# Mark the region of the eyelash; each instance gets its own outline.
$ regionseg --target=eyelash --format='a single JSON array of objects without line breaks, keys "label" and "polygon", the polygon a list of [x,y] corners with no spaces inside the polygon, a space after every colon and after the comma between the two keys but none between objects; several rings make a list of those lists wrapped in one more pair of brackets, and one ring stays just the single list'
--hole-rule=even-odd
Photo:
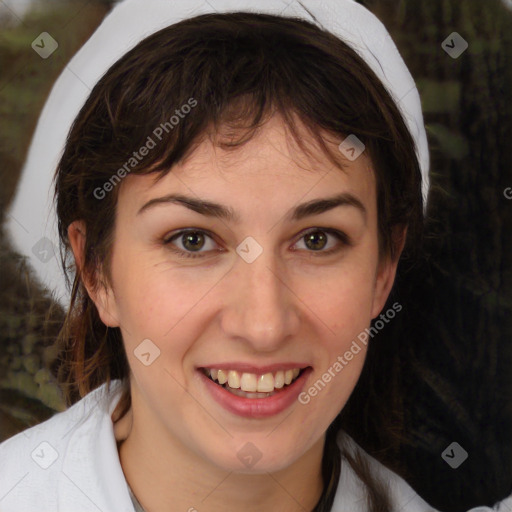
[{"label": "eyelash", "polygon": [[[209,238],[214,239],[213,235],[209,231],[202,229],[196,229],[192,228],[190,229],[182,230],[174,234],[169,238],[162,240],[163,244],[170,250],[175,253],[180,257],[185,258],[199,258],[206,257],[206,253],[195,253],[188,251],[184,251],[175,247],[172,247],[171,243],[176,239],[177,239],[188,233],[199,233],[207,235]],[[306,236],[312,233],[321,232],[334,236],[341,242],[342,246],[351,246],[352,244],[349,237],[344,233],[335,229],[315,227],[310,229],[302,234],[298,239],[296,243]],[[323,256],[327,256],[341,250],[340,246],[324,251],[309,251],[313,257]]]}]

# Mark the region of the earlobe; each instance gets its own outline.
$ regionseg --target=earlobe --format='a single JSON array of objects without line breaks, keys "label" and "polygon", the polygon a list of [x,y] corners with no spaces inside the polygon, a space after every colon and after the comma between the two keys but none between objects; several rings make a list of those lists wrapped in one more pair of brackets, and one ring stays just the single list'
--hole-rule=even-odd
[{"label": "earlobe", "polygon": [[80,274],[82,282],[90,298],[94,303],[98,311],[100,318],[104,324],[110,327],[119,327],[120,325],[117,319],[117,313],[112,289],[106,284],[101,284],[100,279],[95,279],[96,282],[92,282],[86,274],[82,271],[83,267],[86,235],[85,223],[81,220],[77,220],[68,225],[68,237],[73,253],[75,261],[76,272]]},{"label": "earlobe", "polygon": [[82,268],[83,262],[83,256],[85,245],[85,226],[84,222],[80,220],[76,220],[69,225],[67,231],[68,237],[74,257],[75,261],[75,266],[77,271]]},{"label": "earlobe", "polygon": [[387,258],[386,260],[379,264],[379,269],[376,278],[373,302],[371,316],[372,319],[376,318],[382,311],[393,286],[398,260],[393,261],[391,258]]},{"label": "earlobe", "polygon": [[390,255],[385,257],[379,264],[375,283],[374,298],[372,306],[371,318],[374,319],[380,314],[388,298],[394,283],[398,264],[405,243],[407,231],[407,227],[396,226],[392,234],[392,238],[395,249],[395,254],[393,258]]}]

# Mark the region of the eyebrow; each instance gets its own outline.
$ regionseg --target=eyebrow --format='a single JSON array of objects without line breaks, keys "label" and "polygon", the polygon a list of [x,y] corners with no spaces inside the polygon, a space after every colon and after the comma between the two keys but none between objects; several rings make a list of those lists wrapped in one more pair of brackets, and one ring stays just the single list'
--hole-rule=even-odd
[{"label": "eyebrow", "polygon": [[[143,205],[136,214],[138,215],[146,211],[152,207],[162,204],[178,204],[203,215],[237,223],[240,219],[239,215],[230,207],[225,206],[221,204],[178,194],[170,194],[165,196],[152,199]],[[334,196],[313,200],[300,204],[286,216],[286,220],[291,221],[298,221],[309,216],[318,215],[340,206],[350,206],[354,207],[362,213],[366,224],[367,215],[367,211],[364,205],[357,197],[350,193],[341,193]]]}]

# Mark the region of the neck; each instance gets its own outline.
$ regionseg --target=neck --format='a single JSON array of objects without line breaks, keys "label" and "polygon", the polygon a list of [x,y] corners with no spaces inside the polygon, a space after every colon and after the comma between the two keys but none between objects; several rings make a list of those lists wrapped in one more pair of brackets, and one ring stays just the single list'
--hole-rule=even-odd
[{"label": "neck", "polygon": [[290,466],[274,473],[248,474],[223,470],[189,450],[176,440],[158,430],[158,425],[138,424],[131,410],[115,426],[115,435],[118,440],[120,462],[128,484],[146,512],[215,512],[222,510],[227,512],[243,510],[249,512],[265,510],[279,510],[283,512],[306,512],[312,510],[320,498],[323,487],[321,468],[325,435]]}]

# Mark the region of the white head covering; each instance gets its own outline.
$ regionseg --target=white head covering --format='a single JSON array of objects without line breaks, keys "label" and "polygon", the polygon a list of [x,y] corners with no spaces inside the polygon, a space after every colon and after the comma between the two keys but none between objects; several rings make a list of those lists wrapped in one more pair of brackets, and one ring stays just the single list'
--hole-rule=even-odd
[{"label": "white head covering", "polygon": [[429,186],[429,154],[419,95],[412,77],[385,27],[371,12],[353,0],[257,0],[191,0],[124,0],[117,4],[90,38],[70,61],[55,83],[39,119],[22,173],[15,198],[7,214],[6,232],[16,250],[27,257],[37,276],[63,306],[67,308],[70,296],[65,284],[57,249],[59,244],[56,214],[51,202],[53,195],[51,182],[72,123],[93,87],[112,64],[144,38],[162,28],[196,15],[214,12],[248,11],[298,17],[317,23],[350,45],[368,64],[381,80],[396,102],[416,143],[418,156],[422,172],[422,189],[425,205]]}]

